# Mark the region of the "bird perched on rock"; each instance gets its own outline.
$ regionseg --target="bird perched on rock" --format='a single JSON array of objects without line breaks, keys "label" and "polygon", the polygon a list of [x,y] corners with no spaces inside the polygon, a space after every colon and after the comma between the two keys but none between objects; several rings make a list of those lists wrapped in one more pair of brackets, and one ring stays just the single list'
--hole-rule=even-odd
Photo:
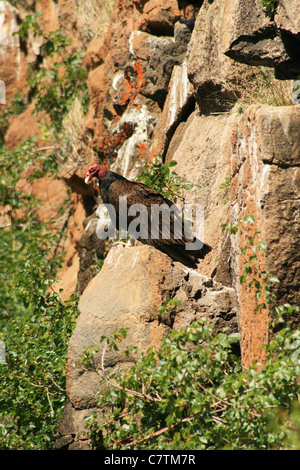
[{"label": "bird perched on rock", "polygon": [[171,201],[147,186],[141,183],[130,181],[118,174],[108,170],[98,164],[92,164],[88,170],[85,179],[86,184],[95,176],[99,181],[99,189],[103,202],[107,208],[114,227],[118,230],[126,230],[129,234],[130,238],[152,246],[169,256],[173,259],[191,267],[196,267],[198,261],[211,251],[211,247],[198,239],[194,236],[189,225],[181,218],[179,210],[175,204]]}]

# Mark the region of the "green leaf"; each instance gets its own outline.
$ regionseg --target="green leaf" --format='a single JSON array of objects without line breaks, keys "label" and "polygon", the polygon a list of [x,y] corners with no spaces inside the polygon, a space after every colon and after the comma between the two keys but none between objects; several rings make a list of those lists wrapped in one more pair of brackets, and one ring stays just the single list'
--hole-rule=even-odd
[{"label": "green leaf", "polygon": [[255,222],[255,220],[253,216],[252,215],[248,215],[250,216],[246,216],[244,219],[244,222],[247,223],[249,223],[254,224]]}]

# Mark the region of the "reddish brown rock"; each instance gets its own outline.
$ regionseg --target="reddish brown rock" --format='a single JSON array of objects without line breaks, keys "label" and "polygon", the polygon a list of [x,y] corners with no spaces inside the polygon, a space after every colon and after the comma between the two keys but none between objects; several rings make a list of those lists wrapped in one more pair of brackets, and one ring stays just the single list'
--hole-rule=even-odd
[{"label": "reddish brown rock", "polygon": [[87,69],[92,70],[97,67],[103,63],[108,53],[109,49],[109,34],[104,38],[99,38],[95,39],[90,42],[84,58],[84,63]]},{"label": "reddish brown rock", "polygon": [[[1,26],[0,33],[0,79],[5,85],[5,92],[6,104],[9,104],[11,99],[17,92],[24,93],[26,87],[27,67],[26,58],[24,52],[21,48],[19,38],[17,35],[13,35],[18,31],[18,11],[9,2],[4,1],[0,3],[0,22]],[[3,104],[0,104],[0,113],[3,108]]]},{"label": "reddish brown rock", "polygon": [[37,142],[41,144],[42,142],[43,133],[40,126],[44,122],[45,124],[50,122],[48,118],[47,118],[45,113],[34,114],[34,110],[35,108],[34,103],[31,103],[24,112],[14,117],[5,135],[5,143],[8,148],[14,148],[18,145],[22,143],[30,137],[36,136]]}]

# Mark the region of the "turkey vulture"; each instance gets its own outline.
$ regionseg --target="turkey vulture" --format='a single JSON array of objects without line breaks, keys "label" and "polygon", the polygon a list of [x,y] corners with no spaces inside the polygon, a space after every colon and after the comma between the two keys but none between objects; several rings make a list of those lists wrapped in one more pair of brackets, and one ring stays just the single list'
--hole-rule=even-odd
[{"label": "turkey vulture", "polygon": [[92,164],[87,172],[85,182],[88,183],[93,177],[97,177],[99,181],[99,188],[102,199],[107,208],[113,224],[117,230],[126,230],[129,234],[130,238],[152,246],[168,255],[174,260],[179,261],[188,266],[195,268],[199,259],[203,259],[205,255],[211,251],[211,247],[201,241],[194,236],[189,225],[183,221],[176,205],[166,198],[144,184],[130,181],[118,174],[108,170],[97,164]]}]

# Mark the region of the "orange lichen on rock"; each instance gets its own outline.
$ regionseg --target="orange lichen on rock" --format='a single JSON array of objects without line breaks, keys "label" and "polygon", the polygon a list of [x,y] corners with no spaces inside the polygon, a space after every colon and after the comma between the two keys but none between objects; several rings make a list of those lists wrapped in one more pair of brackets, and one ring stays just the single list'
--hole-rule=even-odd
[{"label": "orange lichen on rock", "polygon": [[136,92],[139,93],[140,93],[145,85],[145,80],[143,68],[141,63],[140,60],[137,60],[134,65],[134,71],[136,75]]},{"label": "orange lichen on rock", "polygon": [[133,101],[136,96],[141,92],[145,84],[144,72],[140,61],[138,59],[132,68],[131,66],[127,68],[124,72],[124,78],[121,82],[119,86],[118,94],[118,98],[115,104],[115,109],[123,108]]},{"label": "orange lichen on rock", "polygon": [[120,132],[114,134],[108,137],[104,137],[98,146],[98,151],[101,161],[108,159],[109,161],[113,161],[116,159],[117,153],[119,149],[127,139],[131,136],[133,132],[132,125],[129,123],[125,122]]},{"label": "orange lichen on rock", "polygon": [[143,154],[146,152],[147,148],[146,144],[144,143],[140,143],[139,146],[139,157],[140,159],[143,158]]},{"label": "orange lichen on rock", "polygon": [[118,106],[125,106],[135,97],[136,93],[136,92],[130,73],[126,70],[124,74],[124,79],[122,82],[120,86],[119,93]]}]

